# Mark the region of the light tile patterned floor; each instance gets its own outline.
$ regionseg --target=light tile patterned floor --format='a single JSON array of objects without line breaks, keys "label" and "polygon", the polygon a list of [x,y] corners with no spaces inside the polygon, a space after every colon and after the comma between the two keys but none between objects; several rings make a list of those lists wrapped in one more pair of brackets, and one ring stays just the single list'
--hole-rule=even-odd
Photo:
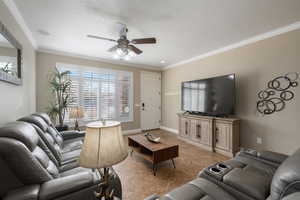
[{"label": "light tile patterned floor", "polygon": [[123,190],[123,200],[143,200],[144,198],[153,194],[163,194],[195,178],[200,170],[214,163],[229,159],[222,155],[207,151],[178,139],[174,134],[161,130],[157,130],[150,132],[165,140],[174,141],[179,144],[179,157],[175,159],[176,169],[173,168],[171,161],[167,161],[159,164],[156,176],[153,175],[151,163],[142,159],[137,153],[135,153],[124,161],[114,167],[121,179]]}]

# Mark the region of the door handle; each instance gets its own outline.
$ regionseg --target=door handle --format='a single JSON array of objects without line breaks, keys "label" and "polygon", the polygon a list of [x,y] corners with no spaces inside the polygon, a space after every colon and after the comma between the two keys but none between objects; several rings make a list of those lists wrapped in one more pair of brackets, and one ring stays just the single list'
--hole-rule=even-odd
[{"label": "door handle", "polygon": [[142,109],[144,112],[145,108],[145,103],[142,103]]}]

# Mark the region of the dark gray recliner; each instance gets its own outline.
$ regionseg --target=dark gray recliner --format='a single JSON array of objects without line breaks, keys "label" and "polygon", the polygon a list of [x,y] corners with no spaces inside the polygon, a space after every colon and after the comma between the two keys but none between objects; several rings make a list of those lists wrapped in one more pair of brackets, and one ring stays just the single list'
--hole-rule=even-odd
[{"label": "dark gray recliner", "polygon": [[214,172],[215,168],[220,169],[217,164],[209,167],[205,169],[200,172],[199,176],[207,179],[213,182],[234,195],[237,199],[254,200],[265,200],[270,194],[270,184],[278,166],[276,163],[270,163],[266,160],[260,160],[255,157],[251,158],[243,155],[244,154],[239,154],[233,158],[222,163],[227,168],[220,172]]},{"label": "dark gray recliner", "polygon": [[289,157],[285,155],[267,151],[249,154],[248,152],[243,151],[239,153],[232,159],[222,163],[229,167],[219,174],[212,172],[212,169],[216,168],[217,164],[209,167],[201,171],[199,176],[207,179],[213,182],[221,187],[230,193],[234,196],[239,199],[252,200],[260,200],[271,199],[270,194],[271,194],[270,187],[272,183],[273,185],[275,175],[278,169]]},{"label": "dark gray recliner", "polygon": [[[167,194],[159,198],[159,200],[239,200],[234,197],[220,187],[210,181],[207,180],[202,178],[198,178],[194,180],[177,188],[173,190]],[[148,200],[155,200],[158,198],[156,197],[151,197],[153,198]]]},{"label": "dark gray recliner", "polygon": [[50,127],[60,135],[65,142],[70,141],[73,139],[77,140],[79,136],[80,137],[84,137],[84,132],[79,132],[74,130],[62,131],[61,132],[57,131],[57,130],[51,120],[48,114],[40,112],[36,112],[38,113],[31,114],[33,115],[41,117]]},{"label": "dark gray recliner", "polygon": [[[90,169],[75,167],[69,170],[62,171],[52,159],[47,149],[48,148],[40,137],[36,130],[31,124],[24,122],[12,122],[0,128],[0,197],[4,200],[91,200],[96,200],[94,193],[100,180],[98,174]],[[117,175],[115,174],[112,186],[115,189],[117,197],[121,198],[121,184]],[[110,173],[114,173],[112,169]]]},{"label": "dark gray recliner", "polygon": [[31,115],[19,119],[18,121],[22,121],[26,122],[31,123],[33,127],[34,127],[41,138],[45,143],[57,161],[60,165],[65,165],[69,163],[76,162],[77,162],[81,150],[81,146],[83,143],[83,137],[79,137],[70,139],[67,140],[62,137],[58,131],[50,125],[46,123],[44,119],[42,117],[35,115]]},{"label": "dark gray recliner", "polygon": [[[233,199],[242,200],[293,200],[300,199],[300,149],[290,156],[267,151],[261,152],[251,152],[251,153],[243,151],[237,154],[234,158],[224,162],[218,163],[203,170],[199,173],[199,177],[193,181],[194,183],[201,182],[201,184],[194,184],[188,183],[178,188],[159,198],[156,196],[150,197],[146,200],[182,200],[200,200],[204,199],[215,200],[229,200]],[[214,168],[220,169],[220,172],[211,170]],[[223,197],[218,196],[221,193]]]}]

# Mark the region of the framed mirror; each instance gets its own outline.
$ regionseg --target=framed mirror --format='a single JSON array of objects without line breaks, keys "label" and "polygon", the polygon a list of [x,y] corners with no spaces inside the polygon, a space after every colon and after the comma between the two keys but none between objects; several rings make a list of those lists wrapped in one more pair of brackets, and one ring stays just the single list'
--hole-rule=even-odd
[{"label": "framed mirror", "polygon": [[21,85],[22,83],[22,68],[21,70],[22,62],[22,47],[20,44],[1,22],[0,23],[0,80],[3,81],[11,83],[17,85]]}]

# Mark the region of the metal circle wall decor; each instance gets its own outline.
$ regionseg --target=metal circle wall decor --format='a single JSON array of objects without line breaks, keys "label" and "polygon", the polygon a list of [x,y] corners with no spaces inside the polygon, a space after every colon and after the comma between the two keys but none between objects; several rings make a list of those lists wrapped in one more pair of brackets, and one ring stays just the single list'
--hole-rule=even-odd
[{"label": "metal circle wall decor", "polygon": [[259,99],[257,103],[257,108],[258,112],[264,115],[269,115],[273,113],[281,111],[285,108],[286,104],[286,102],[292,100],[295,96],[291,89],[298,86],[299,73],[295,72],[291,72],[281,76],[277,77],[267,83],[267,89],[263,90],[262,90],[258,93],[258,97]]}]

